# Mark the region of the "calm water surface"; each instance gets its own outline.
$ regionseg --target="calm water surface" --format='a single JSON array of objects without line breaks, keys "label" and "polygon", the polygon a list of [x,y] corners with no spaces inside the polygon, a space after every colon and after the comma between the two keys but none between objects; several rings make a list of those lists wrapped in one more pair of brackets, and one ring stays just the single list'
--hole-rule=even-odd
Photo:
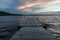
[{"label": "calm water surface", "polygon": [[13,34],[17,31],[18,21],[18,16],[0,16],[0,40],[7,40],[13,35],[15,35]]}]

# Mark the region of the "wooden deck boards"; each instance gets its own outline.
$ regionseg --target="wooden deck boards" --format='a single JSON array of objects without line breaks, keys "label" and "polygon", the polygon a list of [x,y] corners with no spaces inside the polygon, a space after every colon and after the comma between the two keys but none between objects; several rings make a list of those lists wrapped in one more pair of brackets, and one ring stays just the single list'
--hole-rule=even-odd
[{"label": "wooden deck boards", "polygon": [[57,40],[50,32],[41,27],[22,27],[19,31],[18,30],[14,36],[11,36],[13,37],[9,39],[12,40]]}]

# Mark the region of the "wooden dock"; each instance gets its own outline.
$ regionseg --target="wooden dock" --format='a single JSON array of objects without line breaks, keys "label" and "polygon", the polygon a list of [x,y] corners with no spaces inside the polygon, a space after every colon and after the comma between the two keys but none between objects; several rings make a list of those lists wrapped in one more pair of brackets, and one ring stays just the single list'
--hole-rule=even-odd
[{"label": "wooden dock", "polygon": [[[18,25],[23,27],[13,35],[10,39],[11,40],[57,40],[57,38],[51,34],[48,30],[46,30],[41,26],[41,22],[40,22],[36,19],[31,17],[29,18],[28,18],[23,21],[21,22],[23,23],[20,23],[21,21],[18,23],[20,24]],[[38,27],[37,28],[37,26],[38,26]]]},{"label": "wooden dock", "polygon": [[35,18],[29,17],[31,18],[25,19],[23,20],[25,21],[19,22],[19,26],[28,27],[37,27],[41,26],[42,23],[40,22]]},{"label": "wooden dock", "polygon": [[13,37],[9,39],[11,40],[58,40],[54,37],[56,36],[54,36],[48,31],[41,27],[22,27],[20,30],[15,33],[15,35],[11,36]]}]

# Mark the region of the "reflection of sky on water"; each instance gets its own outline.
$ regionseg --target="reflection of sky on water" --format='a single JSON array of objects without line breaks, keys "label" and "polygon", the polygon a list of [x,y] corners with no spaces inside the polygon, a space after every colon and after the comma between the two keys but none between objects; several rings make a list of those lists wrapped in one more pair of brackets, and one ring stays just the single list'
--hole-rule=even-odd
[{"label": "reflection of sky on water", "polygon": [[[7,37],[9,35],[10,36],[16,32],[17,30],[17,26],[21,24],[18,23],[23,22],[25,22],[23,21],[30,18],[31,19],[32,18],[32,20],[37,18],[36,17],[27,17],[27,16],[24,18],[20,16],[21,17],[17,16],[0,16],[0,36],[2,36],[2,35]],[[52,20],[53,21],[56,23],[60,22],[59,18],[60,20],[60,17],[54,17],[50,16],[48,17],[42,16],[44,17],[41,16],[39,17],[38,18],[39,21],[43,21],[44,22],[45,21],[46,23],[50,22],[50,24]],[[59,28],[60,25],[56,25],[58,26],[52,26],[52,28],[49,28],[49,31],[52,33],[60,35],[60,26]],[[48,18],[48,21],[45,20],[47,20]],[[36,23],[35,21],[34,23]],[[57,19],[58,19],[58,20],[57,21]]]},{"label": "reflection of sky on water", "polygon": [[[17,27],[18,23],[17,21],[18,17],[12,16],[0,16],[0,37],[3,37],[1,38],[0,39],[0,40],[7,40],[17,31]],[[2,39],[2,38],[3,38],[4,39]]]},{"label": "reflection of sky on water", "polygon": [[[53,24],[51,27],[53,28],[48,28],[49,31],[53,33],[54,32],[55,33],[59,33],[60,35],[60,26],[59,28],[60,24],[59,26],[60,22],[60,16],[46,16],[48,17],[44,16],[38,16],[38,20],[37,23],[39,21],[51,24]],[[19,24],[22,23],[22,25],[25,21],[27,22],[28,22],[27,24],[29,24],[30,23],[27,21],[28,20],[30,20],[30,22],[31,24],[32,22],[31,23],[31,19],[33,22],[33,19],[37,20],[37,15],[36,17],[34,16],[35,17],[29,16],[30,17],[27,16],[23,17],[22,17],[18,19],[22,22],[19,22]],[[56,26],[53,26],[54,25]]]}]

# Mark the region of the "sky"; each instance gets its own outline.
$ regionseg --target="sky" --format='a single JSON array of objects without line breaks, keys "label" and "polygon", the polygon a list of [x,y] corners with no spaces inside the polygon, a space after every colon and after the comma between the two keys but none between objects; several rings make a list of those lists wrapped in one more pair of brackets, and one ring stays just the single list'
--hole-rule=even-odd
[{"label": "sky", "polygon": [[17,13],[15,14],[20,13],[18,14],[29,13],[27,14],[31,13],[33,14],[37,13],[35,14],[42,12],[60,12],[60,0],[0,0],[0,10],[2,11],[6,11],[12,13]]}]

